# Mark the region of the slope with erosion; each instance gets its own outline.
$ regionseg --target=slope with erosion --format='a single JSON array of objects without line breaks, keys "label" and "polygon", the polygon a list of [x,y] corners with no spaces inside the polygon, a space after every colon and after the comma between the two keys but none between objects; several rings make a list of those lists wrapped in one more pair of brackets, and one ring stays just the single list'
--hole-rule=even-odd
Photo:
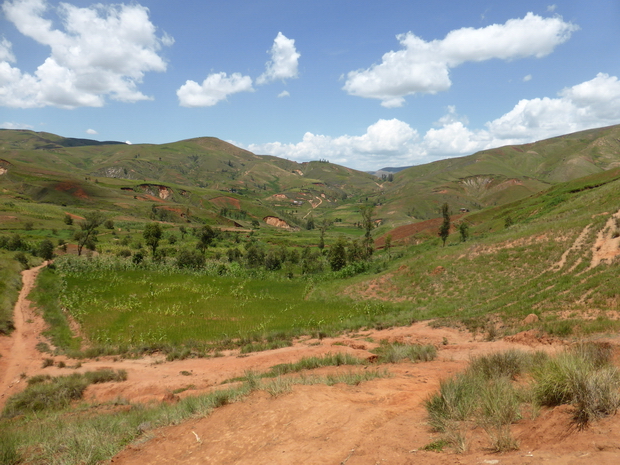
[{"label": "slope with erosion", "polygon": [[382,208],[382,212],[393,210],[403,211],[418,219],[425,219],[433,217],[442,203],[447,202],[454,208],[464,207],[473,210],[517,200],[546,189],[555,183],[567,181],[618,167],[620,163],[620,125],[604,128],[594,129],[518,146],[509,146],[483,151],[469,156],[439,161],[425,165],[412,167],[394,174],[395,182],[386,184],[385,198],[389,199]]},{"label": "slope with erosion", "polygon": [[[586,334],[620,328],[620,298],[616,284],[620,273],[620,223],[618,219],[620,206],[620,168],[558,185],[547,191],[511,204],[464,216],[461,220],[470,225],[471,237],[465,242],[460,242],[457,234],[452,234],[446,247],[438,247],[439,239],[408,247],[407,258],[400,259],[398,266],[378,276],[356,278],[356,282],[329,286],[329,292],[342,292],[355,298],[408,301],[418,310],[420,319],[438,318],[446,324],[463,324],[473,330],[491,334],[510,333],[522,329],[521,320],[530,313],[536,313],[540,320],[535,326],[556,335]],[[409,243],[417,243],[415,234],[429,234],[415,230]],[[514,224],[505,227],[508,216]]]}]

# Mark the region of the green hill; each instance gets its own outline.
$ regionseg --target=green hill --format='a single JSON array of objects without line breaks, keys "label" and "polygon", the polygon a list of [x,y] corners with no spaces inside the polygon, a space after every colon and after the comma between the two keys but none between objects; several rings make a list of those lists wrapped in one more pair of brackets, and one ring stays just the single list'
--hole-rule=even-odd
[{"label": "green hill", "polygon": [[[381,211],[381,216],[388,216],[390,211],[405,212],[410,218],[425,219],[438,216],[439,206],[446,202],[454,209],[465,208],[473,211],[489,206],[498,205],[524,198],[558,183],[605,171],[620,166],[620,125],[590,130],[518,146],[509,146],[483,151],[470,156],[443,160],[425,165],[415,166],[394,174],[394,183],[386,183],[382,198],[386,199]],[[392,214],[393,219],[399,217]]]}]

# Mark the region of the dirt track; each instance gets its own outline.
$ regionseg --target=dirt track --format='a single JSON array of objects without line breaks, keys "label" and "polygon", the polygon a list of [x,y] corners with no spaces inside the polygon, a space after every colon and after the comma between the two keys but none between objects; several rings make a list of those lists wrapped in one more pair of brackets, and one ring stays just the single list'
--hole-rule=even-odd
[{"label": "dirt track", "polygon": [[[585,431],[576,431],[571,420],[571,406],[542,411],[536,419],[523,418],[512,429],[520,444],[520,450],[500,455],[490,453],[488,439],[482,429],[473,425],[468,432],[469,452],[462,454],[429,452],[421,449],[439,437],[426,424],[424,400],[439,387],[439,381],[465,368],[471,356],[511,348],[554,351],[561,350],[565,345],[530,332],[492,342],[474,340],[470,333],[451,328],[433,329],[423,322],[407,327],[365,332],[332,339],[298,341],[293,347],[241,356],[233,352],[217,358],[164,362],[162,357],[127,360],[104,359],[85,361],[79,371],[108,367],[128,370],[127,382],[92,385],[86,392],[87,400],[99,402],[123,398],[133,402],[160,402],[175,389],[187,388],[180,396],[190,396],[220,388],[224,379],[242,375],[246,370],[265,371],[275,364],[295,361],[305,356],[347,351],[363,358],[382,339],[435,345],[439,350],[438,359],[432,362],[385,365],[393,376],[352,386],[295,386],[291,392],[275,398],[263,391],[254,392],[246,401],[222,407],[209,416],[173,426],[147,432],[138,443],[129,446],[111,461],[115,464],[133,465],[162,464],[390,464],[616,464],[620,455],[620,417],[616,416],[598,422]],[[44,324],[25,298],[32,287],[38,268],[24,272],[24,285],[15,311],[16,329],[11,338],[0,338],[1,405],[11,395],[26,386],[21,375],[31,376],[40,373],[55,375],[72,373],[73,369],[56,367],[42,368],[43,355],[36,350]],[[352,370],[348,367],[317,369],[318,374]],[[68,367],[76,362],[66,359]]]},{"label": "dirt track", "polygon": [[25,376],[31,376],[41,368],[42,356],[36,348],[37,343],[42,341],[41,334],[45,327],[43,320],[35,314],[27,297],[34,286],[37,274],[46,264],[38,267],[23,271],[22,278],[23,283],[14,312],[14,319],[15,329],[10,337],[0,337],[0,408],[4,406],[6,399],[16,392],[18,392],[25,387]]}]

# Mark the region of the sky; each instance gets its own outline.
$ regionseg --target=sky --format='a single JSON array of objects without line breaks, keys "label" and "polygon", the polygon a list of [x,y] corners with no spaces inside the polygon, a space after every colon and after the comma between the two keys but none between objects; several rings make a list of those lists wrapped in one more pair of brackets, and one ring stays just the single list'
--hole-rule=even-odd
[{"label": "sky", "polygon": [[0,127],[49,132],[67,137],[159,144],[203,136],[217,137],[258,154],[268,154],[300,162],[323,159],[359,170],[416,165],[505,145],[526,143],[591,128],[620,124],[620,0],[560,1],[514,0],[304,0],[139,0],[123,3],[83,0],[0,0]]}]

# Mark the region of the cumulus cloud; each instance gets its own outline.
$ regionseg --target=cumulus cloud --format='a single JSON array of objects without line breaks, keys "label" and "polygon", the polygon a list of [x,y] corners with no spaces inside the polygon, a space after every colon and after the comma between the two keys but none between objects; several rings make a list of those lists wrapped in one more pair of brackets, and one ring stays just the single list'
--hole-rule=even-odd
[{"label": "cumulus cloud", "polygon": [[506,145],[527,143],[577,131],[620,123],[620,82],[616,76],[600,73],[591,80],[561,90],[555,98],[546,97],[521,100],[507,113],[485,124],[483,128],[470,129],[467,118],[458,114],[455,107],[450,106],[445,114],[422,136],[406,123],[397,119],[380,120],[367,128],[366,133],[360,136],[345,136],[335,137],[306,133],[301,142],[294,144],[283,144],[279,142],[251,145],[247,148],[255,153],[274,155],[300,161],[306,161],[326,158],[333,162],[364,170],[375,170],[385,166],[402,166],[424,163],[440,158],[468,155],[478,151]]},{"label": "cumulus cloud", "polygon": [[177,95],[181,106],[188,107],[199,107],[214,106],[219,102],[226,99],[228,95],[240,92],[249,92],[254,90],[252,86],[252,79],[248,76],[244,76],[239,73],[234,73],[229,77],[223,72],[210,74],[201,85],[194,81],[189,80],[177,90]]},{"label": "cumulus cloud", "polygon": [[138,4],[94,5],[84,9],[64,2],[55,8],[65,30],[54,28],[52,21],[44,17],[49,7],[47,0],[6,0],[2,6],[6,18],[14,24],[19,32],[51,50],[50,56],[31,75],[9,64],[17,61],[11,51],[11,44],[4,38],[0,44],[0,105],[21,108],[32,108],[50,106],[73,108],[86,106],[97,107],[104,105],[106,97],[125,102],[134,102],[151,98],[138,91],[138,86],[143,80],[145,73],[150,71],[163,72],[168,66],[159,53],[162,47],[172,45],[173,39],[165,34],[158,36],[156,28],[149,20],[148,9]]},{"label": "cumulus cloud", "polygon": [[391,51],[383,55],[381,63],[373,65],[369,68],[349,72],[343,89],[351,95],[380,99],[384,107],[398,107],[404,104],[405,96],[420,93],[432,94],[448,90],[451,86],[449,70],[466,62],[479,62],[492,59],[510,60],[527,57],[543,57],[551,53],[556,47],[569,39],[571,35],[579,27],[569,22],[564,22],[561,17],[545,18],[529,12],[523,19],[509,19],[505,24],[495,24],[482,28],[464,28],[452,31],[442,40],[425,41],[410,32],[396,36],[402,47],[400,51]]},{"label": "cumulus cloud", "polygon": [[271,60],[266,63],[266,71],[255,80],[258,85],[265,84],[277,80],[282,80],[296,78],[298,77],[298,61],[301,55],[297,51],[295,45],[295,40],[289,39],[280,32],[279,32],[269,53],[271,54]]},{"label": "cumulus cloud", "polygon": [[285,90],[286,91],[282,91],[279,95],[278,93],[278,98],[289,97],[290,95],[290,93],[289,92]]},{"label": "cumulus cloud", "polygon": [[9,129],[30,129],[28,130],[34,129],[34,127],[30,125],[23,123],[7,122],[5,122],[0,124],[0,128]]},{"label": "cumulus cloud", "polygon": [[86,130],[86,133],[90,135],[96,135],[99,133],[95,130],[90,128]]},{"label": "cumulus cloud", "polygon": [[365,134],[358,136],[345,135],[338,137],[332,137],[324,135],[317,135],[307,132],[303,137],[302,141],[296,144],[283,144],[279,142],[263,144],[250,144],[247,149],[258,154],[268,154],[300,161],[316,160],[321,158],[328,159],[332,162],[349,166],[354,166],[359,169],[376,169],[377,160],[387,159],[402,163],[416,155],[413,151],[417,150],[415,144],[419,137],[417,131],[404,122],[397,119],[386,120],[381,119],[368,127]]},{"label": "cumulus cloud", "polygon": [[523,82],[530,82],[528,81],[532,80],[532,75],[530,74],[527,75],[523,77]]}]

